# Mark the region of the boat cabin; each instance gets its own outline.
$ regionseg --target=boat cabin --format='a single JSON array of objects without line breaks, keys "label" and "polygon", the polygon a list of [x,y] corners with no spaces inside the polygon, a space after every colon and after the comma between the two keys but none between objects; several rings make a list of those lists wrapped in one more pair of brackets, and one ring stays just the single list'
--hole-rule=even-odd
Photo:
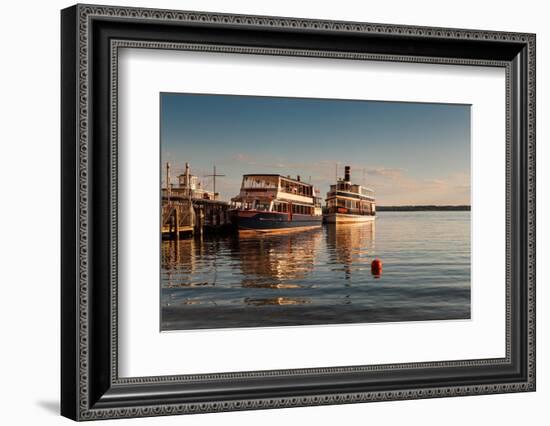
[{"label": "boat cabin", "polygon": [[357,215],[361,216],[366,215],[376,215],[374,191],[361,185],[352,183],[350,177],[350,167],[346,165],[344,178],[338,178],[336,184],[330,185],[330,189],[327,194],[326,203],[326,214],[338,214]]},{"label": "boat cabin", "polygon": [[239,195],[231,200],[234,207],[238,209],[307,215],[321,215],[321,200],[318,196],[318,192],[311,184],[301,181],[300,177],[290,178],[292,177],[273,174],[263,174],[261,175],[244,175],[242,181]]}]

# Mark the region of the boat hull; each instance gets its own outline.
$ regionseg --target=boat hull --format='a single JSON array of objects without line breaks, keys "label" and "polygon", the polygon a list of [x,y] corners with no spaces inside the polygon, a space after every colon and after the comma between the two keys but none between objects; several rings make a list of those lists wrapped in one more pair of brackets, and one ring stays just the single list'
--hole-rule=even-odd
[{"label": "boat hull", "polygon": [[252,232],[290,232],[300,230],[319,228],[322,224],[322,215],[317,216],[296,214],[290,216],[284,213],[268,212],[258,212],[246,210],[238,210],[233,212],[232,217],[233,224],[238,227],[239,232],[251,231]]},{"label": "boat hull", "polygon": [[360,223],[371,222],[375,220],[376,216],[374,215],[358,215],[339,213],[330,213],[323,216],[326,223],[333,224],[356,223]]}]

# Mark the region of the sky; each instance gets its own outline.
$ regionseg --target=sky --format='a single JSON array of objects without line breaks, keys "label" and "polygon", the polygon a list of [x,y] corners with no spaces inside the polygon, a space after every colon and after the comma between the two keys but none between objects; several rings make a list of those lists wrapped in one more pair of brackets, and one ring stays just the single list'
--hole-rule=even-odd
[{"label": "sky", "polygon": [[167,161],[171,166],[171,183],[176,183],[178,174],[183,173],[185,162],[189,162],[192,174],[198,176],[207,189],[212,189],[212,178],[208,177],[215,165],[218,173],[226,176],[216,178],[216,189],[222,200],[228,200],[238,194],[243,174],[263,174],[300,175],[303,181],[309,181],[325,195],[336,176],[343,177],[345,164],[351,166],[351,180],[375,190],[377,205],[419,205],[424,204],[449,205],[470,204],[470,105],[343,100],[165,93],[160,93],[161,159],[163,170]]}]

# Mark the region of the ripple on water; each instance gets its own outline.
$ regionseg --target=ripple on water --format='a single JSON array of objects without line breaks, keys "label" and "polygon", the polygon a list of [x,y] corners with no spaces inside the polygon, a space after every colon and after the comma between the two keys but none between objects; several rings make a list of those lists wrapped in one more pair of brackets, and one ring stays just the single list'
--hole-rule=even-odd
[{"label": "ripple on water", "polygon": [[[261,326],[445,319],[470,319],[470,212],[384,212],[379,214],[375,223],[338,226],[324,226],[316,230],[280,235],[264,235],[241,238],[237,235],[163,241],[161,248],[161,307],[162,329],[216,328]],[[376,256],[384,262],[382,277],[376,278],[371,275],[370,263]]]}]

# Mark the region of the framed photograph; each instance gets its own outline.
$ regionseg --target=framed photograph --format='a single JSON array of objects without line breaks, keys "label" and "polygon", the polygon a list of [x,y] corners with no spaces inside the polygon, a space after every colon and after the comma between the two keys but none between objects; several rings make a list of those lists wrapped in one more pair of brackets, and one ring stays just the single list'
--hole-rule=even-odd
[{"label": "framed photograph", "polygon": [[62,85],[62,369],[61,412],[73,420],[84,420],[535,391],[535,34],[84,5],[77,5],[61,11]]}]

